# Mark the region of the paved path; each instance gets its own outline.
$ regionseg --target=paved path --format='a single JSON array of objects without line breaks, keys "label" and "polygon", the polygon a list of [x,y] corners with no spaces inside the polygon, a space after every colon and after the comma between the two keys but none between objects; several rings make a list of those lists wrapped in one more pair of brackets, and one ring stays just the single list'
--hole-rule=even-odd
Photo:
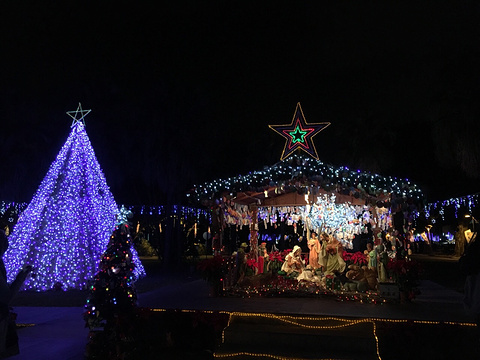
[{"label": "paved path", "polygon": [[41,360],[79,360],[84,359],[84,352],[87,341],[88,331],[82,318],[83,308],[75,307],[17,307],[13,310],[18,313],[17,324],[34,324],[34,326],[25,327],[18,330],[20,354],[12,357],[10,359]]}]

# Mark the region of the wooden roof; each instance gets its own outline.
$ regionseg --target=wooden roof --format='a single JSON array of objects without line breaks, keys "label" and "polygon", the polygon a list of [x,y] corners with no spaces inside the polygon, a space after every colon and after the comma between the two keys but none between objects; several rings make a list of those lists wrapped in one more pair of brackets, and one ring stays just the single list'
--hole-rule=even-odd
[{"label": "wooden roof", "polygon": [[[275,186],[267,189],[267,197],[265,191],[259,192],[250,191],[238,192],[235,197],[230,199],[232,201],[239,204],[244,205],[256,204],[258,206],[305,206],[306,204],[305,194],[301,194],[297,192],[281,193],[279,194],[275,192]],[[349,195],[335,193],[335,203],[350,203],[353,205],[365,205],[365,199],[357,198],[353,196]],[[317,197],[327,194],[328,195],[332,195],[332,193],[328,193],[324,190],[320,189],[316,189],[316,194],[309,193],[308,200],[309,204],[316,203]]]}]

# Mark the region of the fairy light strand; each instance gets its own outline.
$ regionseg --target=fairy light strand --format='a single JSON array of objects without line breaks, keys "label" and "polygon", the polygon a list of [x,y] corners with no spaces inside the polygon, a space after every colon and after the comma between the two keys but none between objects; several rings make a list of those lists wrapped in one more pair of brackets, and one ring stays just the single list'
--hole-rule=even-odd
[{"label": "fairy light strand", "polygon": [[[28,206],[19,216],[18,220],[9,238],[9,247],[4,257],[9,282],[13,281],[15,276],[26,263],[32,265],[32,274],[25,282],[24,289],[39,291],[54,289],[84,289],[97,270],[101,257],[108,243],[110,235],[115,225],[118,208],[98,162],[82,121],[76,121],[67,139],[48,171]],[[139,264],[135,275],[139,277],[145,274],[138,257],[133,248],[134,261]]]},{"label": "fairy light strand", "polygon": [[322,161],[299,155],[293,155],[265,169],[225,179],[219,179],[194,186],[192,192],[188,194],[197,201],[219,198],[222,193],[234,193],[250,191],[262,192],[266,189],[273,187],[278,194],[291,192],[306,191],[311,185],[316,184],[320,188],[328,192],[330,191],[351,192],[362,199],[376,198],[387,193],[394,193],[396,200],[407,199],[423,207],[424,195],[421,189],[408,179],[402,179],[390,176],[386,177],[358,170],[352,170],[344,166],[338,168],[323,163]]},{"label": "fairy light strand", "polygon": [[[380,343],[378,335],[377,323],[385,322],[388,323],[409,323],[437,326],[441,324],[452,326],[457,326],[476,327],[476,323],[454,322],[447,322],[423,320],[392,319],[382,318],[369,318],[349,319],[338,317],[326,316],[307,316],[281,315],[270,313],[257,313],[241,312],[219,311],[217,313],[229,315],[228,322],[222,332],[222,345],[225,341],[225,331],[230,325],[233,317],[254,317],[268,319],[273,319],[293,325],[316,330],[321,329],[337,329],[341,327],[351,326],[361,324],[372,323],[372,335],[375,341],[376,356],[378,360],[382,360],[380,347]],[[304,360],[300,358],[287,357],[271,354],[262,353],[262,354],[246,352],[223,353],[215,352],[214,358],[230,358],[250,356],[258,358],[268,358],[282,360]],[[318,322],[331,321],[336,321],[344,323],[340,325],[309,325],[301,324],[300,321],[314,321]],[[167,311],[166,309],[151,309],[154,311],[162,312]],[[179,310],[182,312],[195,312],[199,310]],[[205,311],[205,313],[212,313],[215,311]]]}]

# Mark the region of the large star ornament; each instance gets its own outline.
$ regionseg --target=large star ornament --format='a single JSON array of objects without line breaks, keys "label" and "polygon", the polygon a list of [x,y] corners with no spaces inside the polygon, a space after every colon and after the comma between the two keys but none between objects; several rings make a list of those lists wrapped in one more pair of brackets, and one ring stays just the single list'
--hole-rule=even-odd
[{"label": "large star ornament", "polygon": [[281,160],[283,160],[288,157],[298,149],[303,150],[315,159],[319,159],[315,146],[313,142],[313,137],[328,126],[331,124],[328,122],[307,124],[301,107],[300,103],[297,103],[295,113],[291,124],[287,125],[269,125],[270,128],[285,138],[286,142],[282,153]]},{"label": "large star ornament", "polygon": [[71,127],[72,127],[78,122],[82,122],[85,127],[85,122],[84,118],[88,115],[91,110],[83,110],[81,106],[81,103],[79,103],[79,104],[76,111],[70,111],[66,112],[67,114],[68,115],[73,119]]}]

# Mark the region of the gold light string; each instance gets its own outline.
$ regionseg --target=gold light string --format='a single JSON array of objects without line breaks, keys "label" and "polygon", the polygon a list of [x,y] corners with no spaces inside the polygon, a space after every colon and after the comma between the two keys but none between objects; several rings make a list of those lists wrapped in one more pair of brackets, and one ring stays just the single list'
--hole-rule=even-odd
[{"label": "gold light string", "polygon": [[378,360],[381,360],[380,352],[379,341],[377,334],[376,324],[375,321],[372,320],[371,322],[373,326],[373,333],[375,341],[376,347],[376,353]]},{"label": "gold light string", "polygon": [[[348,319],[337,317],[331,317],[283,315],[279,315],[271,313],[254,313],[244,312],[214,311],[201,311],[207,313],[213,313],[217,312],[223,314],[229,314],[228,323],[222,331],[222,343],[225,343],[225,330],[229,327],[233,317],[256,317],[260,318],[273,319],[293,325],[309,329],[338,329],[364,323],[372,323],[372,331],[376,346],[376,351],[377,359],[381,360],[379,340],[377,333],[377,322],[398,323],[409,323],[416,324],[437,325],[442,324],[456,326],[464,326],[473,327],[478,326],[474,323],[458,322],[444,321],[415,320],[399,319],[370,318]],[[267,358],[279,360],[304,360],[300,358],[284,357],[271,354],[263,354],[243,352],[223,354],[214,353],[214,358],[231,358],[241,356],[250,356],[258,358]],[[343,324],[331,325],[309,325],[300,323],[300,321],[314,321],[318,322],[325,321],[335,321],[340,322]],[[198,312],[198,310],[178,310],[182,312]],[[151,309],[155,311],[163,312],[167,309]]]},{"label": "gold light string", "polygon": [[[302,358],[286,357],[270,354],[264,354],[245,352],[236,352],[238,353],[224,354],[214,354],[215,359],[216,358],[225,358],[241,356],[250,356],[256,358],[268,358],[278,360],[306,360]],[[338,359],[328,358],[325,358],[321,359],[316,359],[319,360],[340,360]]]},{"label": "gold light string", "polygon": [[36,325],[37,324],[30,323],[26,324],[28,323],[17,323],[16,326],[17,330],[18,329],[29,327],[32,327]]}]

